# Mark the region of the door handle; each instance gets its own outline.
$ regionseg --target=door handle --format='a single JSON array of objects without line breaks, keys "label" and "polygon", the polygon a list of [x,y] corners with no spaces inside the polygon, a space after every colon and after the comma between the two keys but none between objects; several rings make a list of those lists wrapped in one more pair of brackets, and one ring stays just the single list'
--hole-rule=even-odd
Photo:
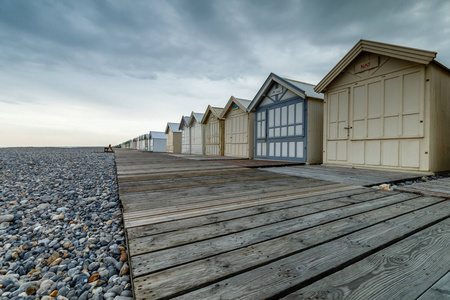
[{"label": "door handle", "polygon": [[344,129],[348,129],[346,130],[351,129],[352,129],[352,127],[344,127]]}]

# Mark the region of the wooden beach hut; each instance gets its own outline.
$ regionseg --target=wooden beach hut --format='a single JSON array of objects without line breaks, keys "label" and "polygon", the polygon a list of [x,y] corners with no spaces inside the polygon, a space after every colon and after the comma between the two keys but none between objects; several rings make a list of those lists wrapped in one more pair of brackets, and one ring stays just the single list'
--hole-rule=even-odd
[{"label": "wooden beach hut", "polygon": [[192,112],[190,116],[188,125],[190,129],[190,136],[191,154],[197,154],[202,155],[205,153],[204,140],[204,126],[201,122],[204,115],[205,114],[201,113]]},{"label": "wooden beach hut", "polygon": [[435,172],[450,170],[450,85],[450,70],[435,60],[436,52],[410,48],[365,40],[360,40],[320,82],[314,89],[325,94],[324,117],[324,138],[323,161],[327,164]]},{"label": "wooden beach hut", "polygon": [[163,132],[154,131],[150,131],[148,135],[149,139],[149,151],[154,152],[166,152],[167,150],[167,135]]},{"label": "wooden beach hut", "polygon": [[254,155],[255,159],[261,159],[302,162],[312,164],[322,163],[323,102],[323,95],[314,91],[314,85],[290,79],[283,78],[271,72],[266,80],[250,104],[248,110],[255,113],[255,148]]},{"label": "wooden beach hut", "polygon": [[188,125],[189,121],[189,116],[182,116],[179,127],[179,129],[181,132],[181,153],[190,154],[191,152],[191,148],[190,129]]},{"label": "wooden beach hut", "polygon": [[202,123],[205,127],[205,155],[218,156],[224,156],[224,120],[220,118],[220,115],[223,109],[224,108],[213,107],[209,105],[206,110],[202,119]]},{"label": "wooden beach hut", "polygon": [[249,158],[253,158],[254,154],[254,113],[247,110],[252,100],[239,99],[231,96],[224,108],[220,116],[220,118],[224,119],[225,126],[224,145],[224,155],[227,156]]},{"label": "wooden beach hut", "polygon": [[179,123],[172,123],[168,122],[165,130],[165,134],[167,135],[167,152],[172,153],[181,153],[181,141],[182,135],[181,137],[181,132],[179,129]]}]

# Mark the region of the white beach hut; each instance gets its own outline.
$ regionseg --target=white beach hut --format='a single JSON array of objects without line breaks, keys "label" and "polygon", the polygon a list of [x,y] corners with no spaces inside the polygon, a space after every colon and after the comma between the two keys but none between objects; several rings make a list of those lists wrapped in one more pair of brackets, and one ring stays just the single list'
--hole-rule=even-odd
[{"label": "white beach hut", "polygon": [[188,125],[190,129],[190,137],[191,153],[194,154],[198,154],[202,155],[205,153],[204,140],[204,126],[201,122],[204,115],[203,113],[198,113],[192,112],[190,116]]},{"label": "white beach hut", "polygon": [[188,125],[189,121],[189,116],[182,116],[179,127],[179,129],[181,132],[181,153],[190,154],[191,152],[191,148],[190,129]]},{"label": "white beach hut", "polygon": [[148,135],[149,139],[149,147],[148,151],[155,152],[166,152],[167,150],[167,135],[163,132],[154,131],[150,131]]},{"label": "white beach hut", "polygon": [[205,154],[213,156],[224,156],[224,120],[220,118],[220,115],[223,109],[224,108],[213,107],[209,105],[206,110],[204,115],[202,119],[202,123],[205,127],[205,140],[204,138],[205,146]]},{"label": "white beach hut", "polygon": [[172,123],[168,122],[166,128],[165,133],[167,136],[167,152],[172,153],[181,153],[181,141],[182,135],[181,137],[181,132],[179,129],[179,123]]}]

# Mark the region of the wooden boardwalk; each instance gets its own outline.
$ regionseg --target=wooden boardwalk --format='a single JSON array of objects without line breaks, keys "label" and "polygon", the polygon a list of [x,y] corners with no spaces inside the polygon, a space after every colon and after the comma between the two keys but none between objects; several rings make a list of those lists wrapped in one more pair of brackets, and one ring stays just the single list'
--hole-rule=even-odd
[{"label": "wooden boardwalk", "polygon": [[426,182],[422,182],[416,183],[409,185],[398,187],[397,190],[401,191],[417,193],[418,194],[436,196],[445,198],[450,199],[450,177],[446,177],[448,178],[443,178]]},{"label": "wooden boardwalk", "polygon": [[298,176],[308,178],[312,178],[331,181],[334,182],[351,184],[365,186],[371,186],[386,183],[406,180],[410,179],[419,178],[430,173],[415,173],[392,171],[387,171],[372,169],[366,169],[346,167],[323,165],[304,165],[300,166],[294,166],[278,167],[267,169],[267,171],[294,176]]},{"label": "wooden boardwalk", "polygon": [[124,211],[124,221],[128,242],[135,299],[276,299],[285,297],[289,299],[415,299],[444,299],[449,296],[450,268],[450,200],[402,192],[391,192],[246,168],[210,161],[196,161],[168,155],[118,149],[116,155],[119,191]]}]

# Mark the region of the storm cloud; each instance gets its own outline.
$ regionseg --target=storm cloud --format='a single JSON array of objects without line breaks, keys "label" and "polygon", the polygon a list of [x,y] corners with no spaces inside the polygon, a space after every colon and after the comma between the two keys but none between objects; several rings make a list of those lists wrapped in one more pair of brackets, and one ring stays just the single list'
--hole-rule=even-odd
[{"label": "storm cloud", "polygon": [[[210,0],[126,1],[48,1],[2,0],[0,4],[0,80],[2,87],[0,118],[3,137],[0,146],[31,145],[72,145],[100,145],[120,142],[151,130],[163,130],[166,121],[176,121],[193,110],[203,112],[208,104],[223,106],[231,95],[251,99],[270,72],[307,82],[317,83],[360,38],[429,50],[438,52],[437,61],[450,66],[450,1],[334,1],[330,0],[318,1],[286,0],[279,1],[253,0],[230,1]],[[51,128],[59,123],[57,135]],[[23,132],[37,132],[31,137]],[[100,128],[103,123],[111,124],[106,128]],[[45,137],[51,131],[54,138]]]}]

